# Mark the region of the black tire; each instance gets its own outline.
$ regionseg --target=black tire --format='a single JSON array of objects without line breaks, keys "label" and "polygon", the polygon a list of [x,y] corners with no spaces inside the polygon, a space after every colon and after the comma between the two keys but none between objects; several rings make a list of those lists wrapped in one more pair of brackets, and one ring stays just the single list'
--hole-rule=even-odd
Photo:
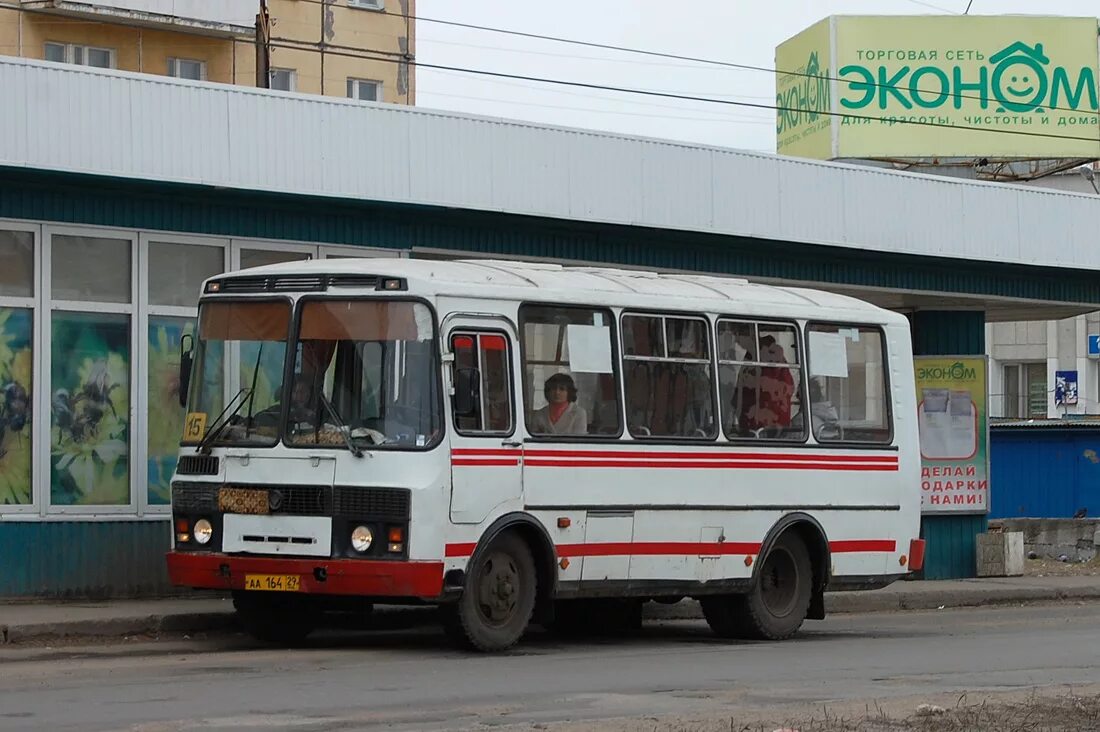
[{"label": "black tire", "polygon": [[307,603],[282,597],[271,596],[267,593],[253,592],[233,592],[233,601],[239,623],[244,631],[257,640],[268,643],[279,644],[297,644],[305,640],[315,629],[320,619],[320,612]]},{"label": "black tire", "polygon": [[470,562],[462,595],[458,602],[441,608],[441,620],[448,635],[464,647],[485,652],[496,652],[508,649],[519,641],[527,630],[536,602],[537,578],[533,558],[527,545],[516,533],[506,532],[496,538]]},{"label": "black tire", "polygon": [[809,553],[803,541],[792,532],[786,532],[770,549],[761,566],[755,584],[749,593],[740,595],[704,597],[700,601],[704,616],[713,631],[721,637],[766,640],[781,640],[793,636],[801,626],[807,615],[812,592],[813,575]]}]

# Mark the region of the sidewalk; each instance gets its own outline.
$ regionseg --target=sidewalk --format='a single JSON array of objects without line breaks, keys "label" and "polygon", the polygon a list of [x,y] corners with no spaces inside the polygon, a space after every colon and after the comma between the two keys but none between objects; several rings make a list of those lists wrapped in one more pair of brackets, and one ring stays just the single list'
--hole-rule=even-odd
[{"label": "sidewalk", "polygon": [[[57,637],[76,638],[139,636],[156,636],[163,633],[223,632],[236,629],[231,600],[221,598],[189,599],[174,598],[160,600],[50,603],[0,604],[0,645]],[[826,608],[829,613],[854,613],[1045,602],[1100,600],[1100,576],[1043,576],[939,581],[901,581],[879,591],[830,593],[826,595]],[[429,622],[431,610],[426,608],[381,609],[376,614],[378,626],[397,627]],[[687,600],[673,605],[646,604],[646,617],[665,620],[701,618],[697,602]]]}]

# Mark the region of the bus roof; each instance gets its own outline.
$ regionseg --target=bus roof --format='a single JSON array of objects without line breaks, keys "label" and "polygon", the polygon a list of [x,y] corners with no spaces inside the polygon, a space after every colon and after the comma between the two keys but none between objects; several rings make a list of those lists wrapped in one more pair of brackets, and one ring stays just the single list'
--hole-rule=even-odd
[{"label": "bus roof", "polygon": [[[812,289],[752,283],[744,279],[697,274],[646,271],[583,265],[563,265],[554,263],[484,259],[468,260],[435,260],[363,257],[289,262],[252,268],[211,278],[220,281],[239,278],[322,275],[372,275],[406,279],[409,292],[428,297],[441,296],[524,300],[654,309],[663,308],[722,312],[743,312],[751,316],[774,308],[773,316],[823,318],[822,310],[843,317],[881,323],[903,321],[904,316],[849,296]],[[295,290],[289,282],[276,290],[287,294]]]}]

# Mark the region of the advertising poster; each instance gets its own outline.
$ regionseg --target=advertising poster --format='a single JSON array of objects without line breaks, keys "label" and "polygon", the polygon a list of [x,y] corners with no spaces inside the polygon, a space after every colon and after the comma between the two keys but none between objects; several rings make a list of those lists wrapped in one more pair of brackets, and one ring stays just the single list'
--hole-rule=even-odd
[{"label": "advertising poster", "polygon": [[179,403],[180,340],[184,334],[194,335],[194,320],[186,318],[164,317],[149,317],[148,440],[148,505],[168,505],[170,501],[170,481],[176,465],[185,412]]},{"label": "advertising poster", "polygon": [[51,415],[51,500],[53,505],[130,505],[129,451],[130,369],[130,332],[128,316],[102,313],[76,313],[59,311],[52,314]]},{"label": "advertising poster", "polygon": [[1078,404],[1078,372],[1075,370],[1067,370],[1065,371],[1056,371],[1055,376],[1055,403],[1059,406],[1072,406]]},{"label": "advertising poster", "polygon": [[985,356],[951,357],[915,357],[915,369],[921,461],[922,513],[987,513],[989,505],[987,362]]},{"label": "advertising poster", "polygon": [[31,439],[32,353],[33,316],[31,310],[14,308],[0,308],[0,505],[26,505],[32,503],[32,444]]}]

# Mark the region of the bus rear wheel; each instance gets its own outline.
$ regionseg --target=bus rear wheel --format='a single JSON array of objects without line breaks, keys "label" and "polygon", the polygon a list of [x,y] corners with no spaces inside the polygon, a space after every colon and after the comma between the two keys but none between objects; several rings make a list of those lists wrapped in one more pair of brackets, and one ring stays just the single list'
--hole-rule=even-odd
[{"label": "bus rear wheel", "polygon": [[788,532],[779,538],[767,554],[759,571],[758,580],[746,595],[704,597],[700,602],[706,619],[712,630],[721,637],[769,640],[780,640],[794,636],[807,616],[812,590],[812,567],[809,553],[803,541],[795,533]]},{"label": "bus rear wheel", "polygon": [[526,543],[515,533],[507,532],[492,540],[486,550],[478,555],[469,568],[463,593],[457,603],[442,608],[442,617],[446,633],[463,646],[485,652],[503,651],[519,641],[527,630],[536,602],[536,572],[532,555]]}]

